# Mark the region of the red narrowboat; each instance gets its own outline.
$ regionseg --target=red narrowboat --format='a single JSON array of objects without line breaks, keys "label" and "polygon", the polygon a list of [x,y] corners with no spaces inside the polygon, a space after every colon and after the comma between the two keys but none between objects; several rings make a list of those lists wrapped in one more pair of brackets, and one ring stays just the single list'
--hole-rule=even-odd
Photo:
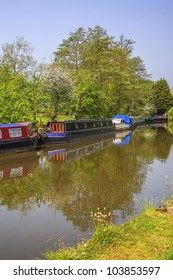
[{"label": "red narrowboat", "polygon": [[37,142],[37,133],[34,132],[32,128],[32,124],[29,122],[24,122],[22,123],[2,124],[0,124],[0,153],[10,151],[18,152],[19,151],[30,150],[35,149]]}]

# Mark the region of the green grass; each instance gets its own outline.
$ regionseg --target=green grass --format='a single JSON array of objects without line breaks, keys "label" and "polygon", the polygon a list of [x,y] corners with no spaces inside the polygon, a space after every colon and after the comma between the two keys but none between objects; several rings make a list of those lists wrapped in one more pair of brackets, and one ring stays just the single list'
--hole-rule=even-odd
[{"label": "green grass", "polygon": [[92,238],[81,244],[78,244],[76,248],[66,248],[56,252],[52,251],[45,254],[44,257],[49,260],[89,260],[93,259],[108,260],[135,260],[168,259],[173,259],[173,215],[168,214],[167,212],[161,213],[153,208],[148,206],[141,215],[123,224],[117,226],[109,225],[100,225],[96,226],[96,229]]}]

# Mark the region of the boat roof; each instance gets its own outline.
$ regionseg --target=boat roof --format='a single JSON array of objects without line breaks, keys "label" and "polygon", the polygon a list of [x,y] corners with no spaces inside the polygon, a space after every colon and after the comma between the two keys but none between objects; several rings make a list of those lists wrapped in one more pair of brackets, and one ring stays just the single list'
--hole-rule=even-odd
[{"label": "boat roof", "polygon": [[5,128],[12,127],[19,127],[28,125],[30,122],[25,122],[21,123],[17,123],[5,124],[0,124],[0,128],[4,128],[5,126]]},{"label": "boat roof", "polygon": [[128,115],[124,115],[119,114],[112,116],[112,119],[117,118],[117,119],[121,119],[127,124],[131,125],[132,122],[131,119]]},{"label": "boat roof", "polygon": [[110,117],[109,119],[87,119],[75,120],[71,120],[59,121],[53,120],[55,121],[50,121],[47,123],[70,123],[85,122],[92,122],[107,121],[111,121]]}]

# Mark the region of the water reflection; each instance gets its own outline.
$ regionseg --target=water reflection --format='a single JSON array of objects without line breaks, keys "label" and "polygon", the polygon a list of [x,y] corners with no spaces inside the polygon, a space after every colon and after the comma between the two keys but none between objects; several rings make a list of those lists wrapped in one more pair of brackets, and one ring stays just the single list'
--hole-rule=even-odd
[{"label": "water reflection", "polygon": [[32,152],[28,153],[14,154],[1,154],[0,159],[0,181],[3,180],[13,179],[17,178],[21,178],[22,176],[26,176],[31,174],[35,167],[37,166],[38,162],[38,158],[36,153]]},{"label": "water reflection", "polygon": [[79,143],[71,143],[58,147],[59,148],[55,150],[53,146],[48,146],[44,152],[48,158],[49,161],[70,161],[74,159],[89,155],[90,154],[100,151],[113,143],[115,137],[105,136],[104,137],[97,138],[99,137],[94,137],[89,140],[84,140]]},{"label": "water reflection", "polygon": [[[92,232],[93,226],[90,215],[91,211],[95,212],[98,206],[101,210],[105,207],[114,214],[113,222],[118,223],[128,219],[138,211],[140,211],[139,202],[145,196],[157,197],[163,191],[167,196],[167,192],[160,183],[164,175],[172,175],[172,169],[173,154],[171,149],[173,142],[173,136],[165,127],[160,127],[143,128],[139,128],[131,133],[128,131],[124,134],[116,134],[115,138],[109,137],[99,138],[81,143],[77,145],[75,143],[60,147],[52,146],[48,146],[45,150],[41,150],[28,155],[17,155],[16,158],[0,158],[0,171],[4,171],[0,181],[0,220],[1,224],[0,233],[0,259],[16,258],[41,257],[40,253],[50,248],[54,250],[54,241],[64,235],[65,241],[71,245],[75,244],[74,240],[77,235],[82,236]],[[17,169],[10,174],[15,174],[15,180],[10,176],[4,176],[6,169]],[[11,252],[6,253],[6,246],[12,243],[18,246],[16,252],[13,244],[11,248]],[[117,138],[119,143],[124,141],[126,145],[115,145]],[[23,239],[26,244],[20,245],[19,240],[19,236]],[[157,180],[154,178],[158,178],[157,187],[152,184]],[[169,172],[166,174],[162,174],[161,170]],[[53,237],[52,242],[45,242]],[[23,172],[26,165],[27,171]],[[154,175],[151,170],[155,170]]]},{"label": "water reflection", "polygon": [[127,131],[123,131],[118,133],[117,132],[113,141],[113,142],[115,145],[122,146],[130,142],[131,136],[132,136],[132,132],[128,130]]}]

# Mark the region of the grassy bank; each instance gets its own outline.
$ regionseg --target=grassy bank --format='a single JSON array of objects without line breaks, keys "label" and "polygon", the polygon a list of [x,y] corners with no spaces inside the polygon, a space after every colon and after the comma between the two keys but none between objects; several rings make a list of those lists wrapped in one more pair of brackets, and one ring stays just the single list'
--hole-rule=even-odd
[{"label": "grassy bank", "polygon": [[167,206],[162,209],[154,209],[154,207],[146,207],[142,214],[123,224],[117,226],[100,224],[96,226],[96,228],[93,237],[87,241],[80,244],[75,248],[64,248],[57,252],[52,251],[45,254],[45,258],[49,260],[92,260],[90,259],[99,260],[140,260],[173,259],[173,203],[169,200],[169,207]]}]

